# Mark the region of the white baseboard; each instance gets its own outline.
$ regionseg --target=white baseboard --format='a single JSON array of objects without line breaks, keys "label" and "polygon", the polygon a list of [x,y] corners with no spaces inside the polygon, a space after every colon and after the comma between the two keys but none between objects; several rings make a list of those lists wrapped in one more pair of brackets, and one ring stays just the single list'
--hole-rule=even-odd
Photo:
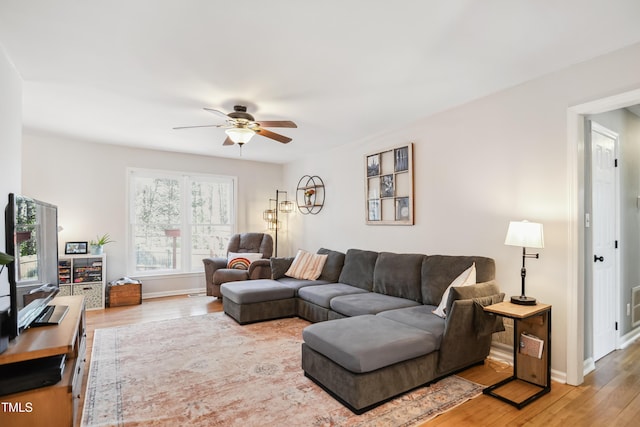
[{"label": "white baseboard", "polygon": [[619,349],[624,349],[630,345],[639,338],[640,338],[640,327],[638,327],[633,330],[621,337],[620,336],[619,345]]},{"label": "white baseboard", "polygon": [[[502,343],[493,342],[490,351],[489,358],[509,365],[513,367],[513,347]],[[557,382],[562,383],[566,383],[566,372],[551,369],[551,380]]]},{"label": "white baseboard", "polygon": [[171,291],[149,292],[143,292],[142,299],[150,299],[171,296],[183,295],[200,294],[206,294],[206,287],[201,287],[203,288],[182,289]]}]

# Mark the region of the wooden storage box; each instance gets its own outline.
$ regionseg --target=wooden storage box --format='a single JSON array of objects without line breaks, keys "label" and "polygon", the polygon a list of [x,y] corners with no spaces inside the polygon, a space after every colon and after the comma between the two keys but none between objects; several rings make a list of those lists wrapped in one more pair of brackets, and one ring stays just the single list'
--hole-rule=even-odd
[{"label": "wooden storage box", "polygon": [[107,307],[114,307],[141,304],[141,283],[136,283],[116,284],[108,283],[106,290],[106,303]]}]

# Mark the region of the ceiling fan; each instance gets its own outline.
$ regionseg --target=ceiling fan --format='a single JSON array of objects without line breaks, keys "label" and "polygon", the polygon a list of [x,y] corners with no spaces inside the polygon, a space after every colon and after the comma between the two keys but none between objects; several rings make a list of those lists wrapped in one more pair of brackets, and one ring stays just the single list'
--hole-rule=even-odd
[{"label": "ceiling fan", "polygon": [[246,143],[256,134],[266,137],[285,144],[293,140],[286,136],[264,129],[268,127],[297,128],[297,125],[291,121],[256,121],[252,115],[246,112],[246,106],[240,105],[234,105],[234,111],[228,114],[218,110],[204,107],[204,110],[212,113],[225,119],[226,123],[217,125],[207,125],[185,126],[174,127],[175,130],[194,128],[211,127],[225,128],[226,138],[222,145],[232,145],[237,143],[241,146]]}]

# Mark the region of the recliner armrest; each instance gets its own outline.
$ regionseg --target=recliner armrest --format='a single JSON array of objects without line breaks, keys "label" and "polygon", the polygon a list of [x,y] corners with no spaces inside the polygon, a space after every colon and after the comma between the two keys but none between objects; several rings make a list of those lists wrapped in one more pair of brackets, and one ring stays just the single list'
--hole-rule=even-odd
[{"label": "recliner armrest", "polygon": [[216,257],[214,258],[205,258],[202,260],[204,264],[206,282],[207,286],[211,286],[213,282],[213,275],[215,271],[222,268],[226,268],[227,264],[227,258]]}]

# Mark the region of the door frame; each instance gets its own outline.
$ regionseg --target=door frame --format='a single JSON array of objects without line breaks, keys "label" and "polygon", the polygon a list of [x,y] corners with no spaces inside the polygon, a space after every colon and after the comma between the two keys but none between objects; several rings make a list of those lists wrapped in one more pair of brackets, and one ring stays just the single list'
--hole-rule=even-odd
[{"label": "door frame", "polygon": [[568,203],[567,209],[568,233],[567,257],[568,261],[567,278],[567,340],[566,351],[567,363],[566,382],[571,385],[580,385],[584,380],[584,329],[585,317],[584,304],[585,239],[584,179],[585,157],[584,126],[585,115],[601,113],[626,107],[640,103],[640,89],[635,90],[573,106],[567,109],[567,161]]}]

